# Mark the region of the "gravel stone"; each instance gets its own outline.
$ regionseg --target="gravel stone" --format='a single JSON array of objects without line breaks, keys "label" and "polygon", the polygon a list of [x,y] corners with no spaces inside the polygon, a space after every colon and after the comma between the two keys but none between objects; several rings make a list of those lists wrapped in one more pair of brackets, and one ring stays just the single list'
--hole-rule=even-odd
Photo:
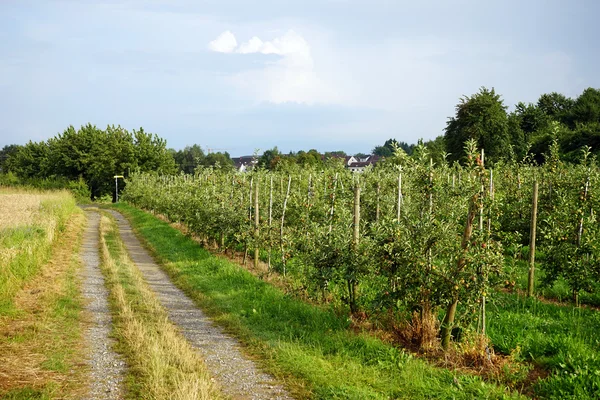
[{"label": "gravel stone", "polygon": [[103,276],[100,271],[99,242],[99,213],[94,211],[87,211],[88,225],[84,234],[80,257],[84,266],[82,273],[82,293],[86,301],[85,311],[90,315],[90,323],[84,334],[90,351],[89,357],[86,361],[90,369],[90,377],[89,390],[87,399],[123,399],[123,384],[125,364],[113,350],[114,340],[109,336],[112,328],[112,319],[108,304],[108,291],[105,286]]},{"label": "gravel stone", "polygon": [[116,219],[122,239],[130,256],[139,269],[152,290],[156,293],[159,300],[168,312],[169,317],[172,322],[179,326],[184,336],[203,357],[211,374],[220,385],[225,395],[229,396],[234,399],[250,399],[254,400],[271,399],[278,399],[285,400],[293,398],[272,376],[260,371],[254,362],[245,357],[241,352],[239,342],[225,333],[218,327],[197,307],[193,301],[171,282],[169,278],[154,261],[133,232],[129,223],[120,213],[110,210]]}]

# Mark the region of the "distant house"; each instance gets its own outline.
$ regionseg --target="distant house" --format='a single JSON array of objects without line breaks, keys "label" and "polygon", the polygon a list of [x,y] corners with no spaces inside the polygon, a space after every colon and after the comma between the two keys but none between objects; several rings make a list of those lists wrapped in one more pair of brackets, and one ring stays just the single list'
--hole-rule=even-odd
[{"label": "distant house", "polygon": [[[366,157],[360,158],[353,156],[332,156],[332,158],[343,160],[345,168],[349,169],[352,172],[363,172],[365,168],[371,165],[374,165],[382,159],[382,157],[375,155],[370,155]],[[241,157],[231,158],[237,171],[242,172],[246,172],[252,170],[257,165],[258,161],[257,156],[243,156]]]},{"label": "distant house", "polygon": [[258,160],[256,156],[241,156],[243,157],[232,158],[232,160],[237,171],[241,172],[245,172],[251,170],[258,162]]},{"label": "distant house", "polygon": [[370,155],[363,158],[359,158],[352,156],[345,156],[345,167],[352,172],[364,172],[365,168],[371,165],[375,165],[376,163],[380,161],[381,157],[376,155]]}]

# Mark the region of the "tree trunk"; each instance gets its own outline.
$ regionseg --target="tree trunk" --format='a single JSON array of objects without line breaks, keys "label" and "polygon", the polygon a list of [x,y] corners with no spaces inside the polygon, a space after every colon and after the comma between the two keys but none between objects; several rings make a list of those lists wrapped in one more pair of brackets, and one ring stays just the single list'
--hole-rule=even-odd
[{"label": "tree trunk", "polygon": [[[476,205],[477,195],[471,201],[471,202],[461,244],[462,253],[457,262],[457,272],[460,273],[464,268],[466,264],[466,253],[472,234],[474,220],[477,213],[479,211]],[[450,341],[451,331],[454,326],[454,322],[458,300],[458,296],[456,295],[452,302],[448,306],[446,314],[441,328],[442,346],[445,350],[447,349]]]},{"label": "tree trunk", "polygon": [[260,249],[258,245],[260,225],[259,199],[259,182],[258,178],[255,185],[254,208],[254,238],[255,242],[254,257],[254,266],[255,270],[258,270]]},{"label": "tree trunk", "polygon": [[441,329],[442,345],[443,349],[447,351],[449,344],[452,330],[454,323],[455,316],[458,303],[458,298],[455,298],[449,305],[447,309],[445,317],[443,321]]},{"label": "tree trunk", "polygon": [[[359,241],[360,235],[360,198],[361,192],[360,185],[358,181],[354,189],[354,205],[353,232],[352,249],[355,253],[358,252]],[[349,303],[350,307],[351,313],[355,314],[358,310],[356,302],[357,283],[356,278],[354,275],[356,273],[355,266],[350,267],[353,268],[352,275],[348,280]]]}]

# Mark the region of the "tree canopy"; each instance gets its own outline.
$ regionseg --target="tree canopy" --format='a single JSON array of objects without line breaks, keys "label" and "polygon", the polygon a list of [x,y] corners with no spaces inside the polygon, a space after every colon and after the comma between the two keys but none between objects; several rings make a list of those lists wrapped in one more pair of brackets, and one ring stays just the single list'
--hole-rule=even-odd
[{"label": "tree canopy", "polygon": [[129,171],[136,170],[143,172],[174,173],[176,169],[173,157],[166,147],[166,141],[154,134],[146,133],[143,128],[129,132],[119,126],[108,126],[104,131],[89,123],[77,130],[71,125],[62,133],[44,142],[30,142],[14,151],[6,160],[7,172],[12,172],[22,179],[41,178],[65,178],[71,180],[84,179],[89,187],[92,198],[112,193],[115,175],[128,175]]},{"label": "tree canopy", "polygon": [[171,149],[176,164],[179,171],[188,174],[193,174],[198,167],[213,167],[217,166],[221,168],[229,169],[233,168],[233,162],[228,152],[223,153],[219,152],[205,154],[202,148],[199,145],[195,144],[191,146],[187,146],[182,150],[176,151]]},{"label": "tree canopy", "polygon": [[466,141],[471,139],[475,140],[479,148],[484,149],[486,160],[493,162],[502,157],[510,144],[510,139],[508,133],[508,119],[506,111],[506,107],[500,97],[493,88],[489,90],[483,86],[479,92],[469,97],[463,96],[456,107],[456,115],[450,118],[445,129],[445,143],[449,161],[462,161],[466,156],[464,147]]}]

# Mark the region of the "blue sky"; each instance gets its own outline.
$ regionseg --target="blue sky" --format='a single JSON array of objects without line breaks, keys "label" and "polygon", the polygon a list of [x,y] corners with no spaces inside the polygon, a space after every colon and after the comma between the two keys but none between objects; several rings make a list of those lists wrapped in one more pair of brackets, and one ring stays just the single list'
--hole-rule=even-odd
[{"label": "blue sky", "polygon": [[45,140],[68,128],[90,122],[102,128],[111,123],[130,129],[142,127],[167,139],[168,146],[178,149],[190,144],[229,151],[234,157],[278,146],[281,151],[317,149],[323,151],[367,152],[391,137],[411,143],[440,136],[460,97],[473,94],[482,86],[495,87],[511,110],[518,101],[535,102],[540,94],[555,91],[575,97],[586,87],[600,87],[600,24],[596,24],[600,2],[580,0],[481,1],[299,0],[276,1],[218,0],[38,1],[0,0],[0,145]]}]

